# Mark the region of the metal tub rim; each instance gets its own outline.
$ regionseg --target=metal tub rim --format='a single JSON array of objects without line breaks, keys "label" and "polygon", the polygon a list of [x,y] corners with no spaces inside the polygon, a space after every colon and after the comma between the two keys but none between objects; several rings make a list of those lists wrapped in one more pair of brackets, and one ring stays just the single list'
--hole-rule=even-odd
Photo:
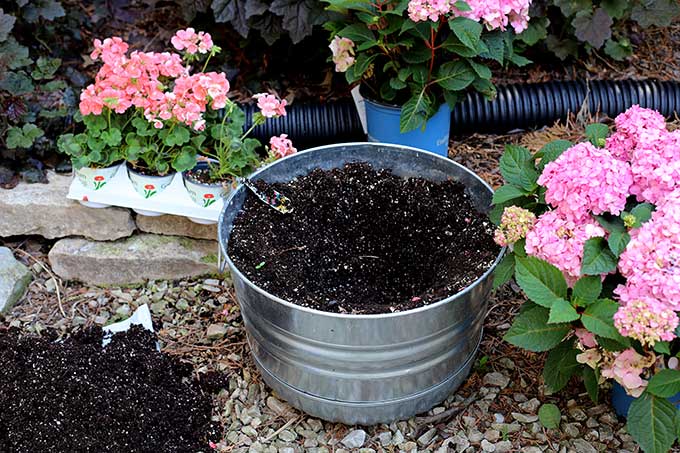
[{"label": "metal tub rim", "polygon": [[[432,304],[400,312],[375,314],[351,314],[333,313],[301,306],[288,301],[266,291],[248,279],[233,262],[228,254],[226,238],[223,237],[223,220],[233,198],[237,196],[241,191],[246,190],[243,185],[239,185],[236,189],[231,192],[228,198],[224,200],[224,204],[220,215],[218,227],[218,238],[219,246],[222,256],[231,271],[252,289],[264,296],[276,302],[289,308],[317,315],[340,319],[376,319],[397,318],[423,312],[453,302],[472,290],[487,278],[495,269],[505,254],[506,247],[503,247],[490,267],[471,284],[462,290],[439,301]],[[249,178],[256,178],[270,167],[288,159],[292,159],[302,154],[315,152],[321,149],[325,150],[350,146],[377,146],[411,151],[446,161],[453,164],[473,177],[492,193],[494,192],[493,188],[473,171],[455,161],[432,152],[413,147],[386,143],[366,142],[349,142],[330,145],[325,145],[312,148],[282,158],[261,168],[249,176]]]}]

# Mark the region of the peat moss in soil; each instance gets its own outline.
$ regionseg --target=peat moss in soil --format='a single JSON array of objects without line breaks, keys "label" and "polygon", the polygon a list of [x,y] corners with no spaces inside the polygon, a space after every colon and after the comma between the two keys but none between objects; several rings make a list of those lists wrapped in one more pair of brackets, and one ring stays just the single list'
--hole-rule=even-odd
[{"label": "peat moss in soil", "polygon": [[41,337],[22,335],[17,329],[0,330],[0,451],[4,453],[25,452],[48,452],[53,453],[94,452],[170,452],[185,453],[210,450],[208,442],[219,439],[218,427],[211,421],[212,399],[192,377],[192,367],[157,351],[155,336],[137,325],[126,333],[116,334],[108,346],[102,347],[103,331],[98,328],[78,332],[63,341],[56,341],[56,335],[50,332]]},{"label": "peat moss in soil", "polygon": [[204,184],[221,184],[225,185],[229,183],[226,181],[217,181],[210,177],[210,170],[207,168],[191,169],[185,173],[185,177],[190,180],[197,183]]},{"label": "peat moss in soil", "polygon": [[293,213],[282,214],[270,208],[249,193],[235,222],[229,243],[229,254],[238,269],[257,285],[274,295],[299,305],[329,312],[360,314],[373,314],[403,311],[430,304],[457,293],[471,284],[490,268],[500,250],[493,240],[493,226],[486,215],[476,211],[463,185],[454,181],[433,182],[422,178],[401,178],[384,169],[375,170],[368,164],[359,162],[328,171],[316,169],[287,183],[275,183],[270,186],[292,200]]}]

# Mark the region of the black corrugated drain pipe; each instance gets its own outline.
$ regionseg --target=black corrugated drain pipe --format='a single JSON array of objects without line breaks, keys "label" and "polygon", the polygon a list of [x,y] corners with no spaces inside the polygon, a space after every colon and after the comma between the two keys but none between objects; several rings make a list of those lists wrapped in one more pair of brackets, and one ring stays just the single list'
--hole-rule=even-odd
[{"label": "black corrugated drain pipe", "polygon": [[[498,94],[495,100],[489,102],[478,92],[469,92],[463,101],[457,105],[452,113],[451,135],[465,135],[478,132],[491,133],[503,133],[516,129],[527,129],[553,124],[556,120],[565,119],[570,112],[578,112],[586,99],[591,112],[599,112],[613,117],[635,104],[657,110],[668,118],[680,111],[680,82],[641,81],[572,81],[529,84],[515,84],[498,87]],[[272,120],[254,130],[254,136],[265,142],[273,135],[286,133],[300,149],[332,143],[365,140],[357,112],[351,99],[321,104],[295,104],[289,107],[287,116]],[[248,123],[250,123],[255,107],[251,105],[245,107]]]}]

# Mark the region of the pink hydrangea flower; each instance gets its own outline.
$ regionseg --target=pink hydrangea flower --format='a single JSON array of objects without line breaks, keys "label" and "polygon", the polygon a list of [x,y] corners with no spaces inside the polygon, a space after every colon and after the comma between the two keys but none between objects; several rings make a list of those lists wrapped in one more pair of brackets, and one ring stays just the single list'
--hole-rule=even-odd
[{"label": "pink hydrangea flower", "polygon": [[569,212],[576,217],[586,216],[591,212],[596,215],[608,212],[617,215],[624,209],[633,179],[630,164],[614,158],[606,149],[596,148],[590,142],[576,144],[568,149],[554,161],[547,164],[538,180],[538,184],[545,186],[547,190],[545,196],[547,202],[565,212]]},{"label": "pink hydrangea flower", "polygon": [[460,11],[455,6],[456,0],[410,0],[408,6],[409,17],[413,22],[428,21],[438,22],[441,18],[451,15],[465,17],[479,22],[483,22],[489,30],[497,29],[505,30],[509,24],[517,34],[528,28],[530,0],[502,0],[495,2],[484,0],[469,0],[465,2],[470,6],[470,11]]},{"label": "pink hydrangea flower", "polygon": [[531,212],[525,209],[515,206],[510,206],[505,208],[501,217],[501,222],[500,227],[496,230],[494,238],[497,244],[503,247],[510,245],[525,237],[527,233],[533,226],[536,221],[535,215]]},{"label": "pink hydrangea flower", "polygon": [[669,309],[680,312],[680,191],[672,193],[657,209],[649,220],[640,227],[630,231],[631,240],[620,257],[618,267],[621,274],[627,279],[626,285],[617,288],[617,293],[622,301],[642,299],[647,297],[662,301]]},{"label": "pink hydrangea flower", "polygon": [[588,348],[594,348],[598,346],[595,336],[593,333],[584,328],[575,328],[574,332],[580,343],[583,347]]},{"label": "pink hydrangea flower", "polygon": [[615,118],[616,132],[606,139],[606,148],[617,158],[623,160],[630,160],[632,151],[637,145],[641,141],[649,143],[658,139],[666,130],[666,125],[664,117],[661,114],[654,110],[642,108],[638,105],[634,105]]},{"label": "pink hydrangea flower", "polygon": [[604,229],[592,219],[588,217],[582,218],[575,218],[559,210],[551,210],[539,216],[533,228],[527,233],[525,246],[527,254],[544,260],[552,264],[563,272],[570,287],[581,275],[581,268],[584,245],[587,240],[594,237],[604,237],[606,233]]},{"label": "pink hydrangea flower", "polygon": [[[618,310],[614,316],[614,324],[622,335],[636,339],[643,345],[651,347],[658,341],[672,341],[675,337],[675,330],[679,321],[678,317],[674,311],[668,308],[666,304],[656,299],[648,297],[643,297],[633,300],[627,300]],[[622,302],[629,297],[626,293],[620,293]]]},{"label": "pink hydrangea flower", "polygon": [[282,134],[279,136],[275,136],[271,137],[270,142],[270,148],[274,155],[278,158],[282,158],[296,153],[297,149],[293,145],[290,139],[287,138],[287,134]]},{"label": "pink hydrangea flower", "polygon": [[253,98],[257,100],[257,105],[264,117],[269,118],[273,118],[287,115],[285,108],[287,104],[287,100],[279,100],[276,96],[266,93],[260,93],[253,96]]},{"label": "pink hydrangea flower", "polygon": [[172,45],[178,50],[186,50],[187,53],[192,55],[198,53],[204,54],[209,52],[213,47],[213,42],[210,34],[202,32],[197,32],[192,28],[188,28],[184,30],[178,30],[171,40]]},{"label": "pink hydrangea flower", "polygon": [[630,348],[615,354],[615,358],[612,363],[602,366],[602,376],[609,379],[614,379],[625,389],[628,394],[634,397],[639,397],[644,391],[648,383],[646,380],[642,379],[641,374],[656,361],[654,355],[646,357],[637,353],[634,349]]},{"label": "pink hydrangea flower", "polygon": [[335,68],[336,72],[344,72],[355,63],[354,42],[348,38],[343,38],[336,35],[329,45],[332,53],[332,59],[335,64]]},{"label": "pink hydrangea flower", "polygon": [[630,151],[633,182],[630,192],[637,196],[638,200],[650,202],[656,204],[662,201],[665,196],[680,186],[680,130],[671,133],[664,130],[659,136],[652,137],[648,134],[641,134],[634,148]]}]

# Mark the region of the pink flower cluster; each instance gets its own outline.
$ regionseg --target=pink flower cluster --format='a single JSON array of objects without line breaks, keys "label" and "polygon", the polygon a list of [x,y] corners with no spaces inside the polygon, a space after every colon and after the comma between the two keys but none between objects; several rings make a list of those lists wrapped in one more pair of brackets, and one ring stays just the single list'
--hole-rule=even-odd
[{"label": "pink flower cluster", "polygon": [[339,36],[335,36],[329,46],[332,53],[332,59],[335,64],[335,68],[336,72],[344,72],[355,63],[354,42],[348,38],[343,38]]},{"label": "pink flower cluster", "polygon": [[[657,299],[646,297],[640,297],[626,302],[622,305],[614,316],[614,323],[621,334],[638,340],[641,344],[652,347],[659,341],[671,341],[676,337],[674,332],[679,320],[675,312],[666,305]],[[620,300],[624,302],[624,296]]]},{"label": "pink flower cluster", "polygon": [[296,153],[297,149],[293,145],[291,140],[287,138],[287,134],[282,134],[279,136],[275,136],[271,137],[270,142],[270,148],[272,152],[276,158],[282,158]]},{"label": "pink flower cluster", "polygon": [[184,30],[178,30],[171,40],[172,45],[179,51],[186,50],[187,53],[192,55],[198,53],[205,54],[211,51],[214,45],[210,34],[203,32],[197,32],[192,28],[188,28]]},{"label": "pink flower cluster", "polygon": [[253,96],[253,98],[257,100],[258,107],[265,118],[274,118],[287,115],[285,108],[287,104],[287,100],[279,100],[276,96],[265,93],[260,93]]},{"label": "pink flower cluster", "polygon": [[549,211],[539,216],[533,228],[526,234],[526,250],[527,254],[544,260],[552,264],[563,272],[570,287],[581,275],[581,268],[584,245],[587,240],[594,237],[604,237],[606,232],[596,221],[588,217],[576,218],[558,209]]},{"label": "pink flower cluster", "polygon": [[410,0],[408,6],[409,17],[415,22],[430,20],[435,22],[449,15],[464,17],[477,21],[482,21],[489,30],[498,29],[505,30],[507,26],[511,25],[516,33],[520,33],[528,27],[529,17],[529,7],[532,0],[501,0],[497,1],[479,0],[466,0],[471,10],[465,11],[458,10],[455,6],[456,0]]},{"label": "pink flower cluster", "polygon": [[554,161],[547,164],[537,182],[546,187],[545,200],[555,207],[575,218],[582,218],[592,213],[597,215],[607,212],[618,215],[623,211],[633,180],[630,164],[615,158],[607,149],[598,148],[587,142],[572,146],[563,153]]},{"label": "pink flower cluster", "polygon": [[510,206],[505,208],[501,218],[501,222],[500,227],[495,231],[494,239],[497,244],[503,247],[510,245],[525,237],[528,232],[533,226],[536,221],[535,215],[531,212],[525,209],[515,206]]},{"label": "pink flower cluster", "polygon": [[634,349],[630,348],[618,353],[614,353],[615,359],[610,363],[602,365],[602,376],[609,379],[614,379],[626,390],[628,394],[634,397],[639,397],[644,391],[648,382],[641,377],[647,367],[651,367],[655,361],[655,356],[652,354],[646,357],[637,353]]},{"label": "pink flower cluster", "polygon": [[113,37],[103,41],[95,40],[95,49],[90,56],[95,60],[101,59],[103,64],[96,76],[95,83],[88,86],[81,94],[79,107],[83,115],[100,115],[106,106],[120,115],[130,108],[139,109],[147,120],[157,128],[162,128],[165,121],[173,119],[200,130],[204,127],[203,114],[208,106],[216,110],[224,107],[230,87],[224,73],[205,73],[189,74],[188,68],[184,66],[180,55],[174,53],[134,52],[127,56],[128,45],[121,38]]},{"label": "pink flower cluster", "polygon": [[619,159],[630,162],[633,178],[633,183],[630,190],[641,201],[647,201],[655,204],[661,201],[667,194],[680,187],[680,132],[669,132],[666,128],[664,117],[656,111],[642,108],[636,105],[620,115],[615,120],[617,131],[608,138],[606,144],[611,153]]}]

